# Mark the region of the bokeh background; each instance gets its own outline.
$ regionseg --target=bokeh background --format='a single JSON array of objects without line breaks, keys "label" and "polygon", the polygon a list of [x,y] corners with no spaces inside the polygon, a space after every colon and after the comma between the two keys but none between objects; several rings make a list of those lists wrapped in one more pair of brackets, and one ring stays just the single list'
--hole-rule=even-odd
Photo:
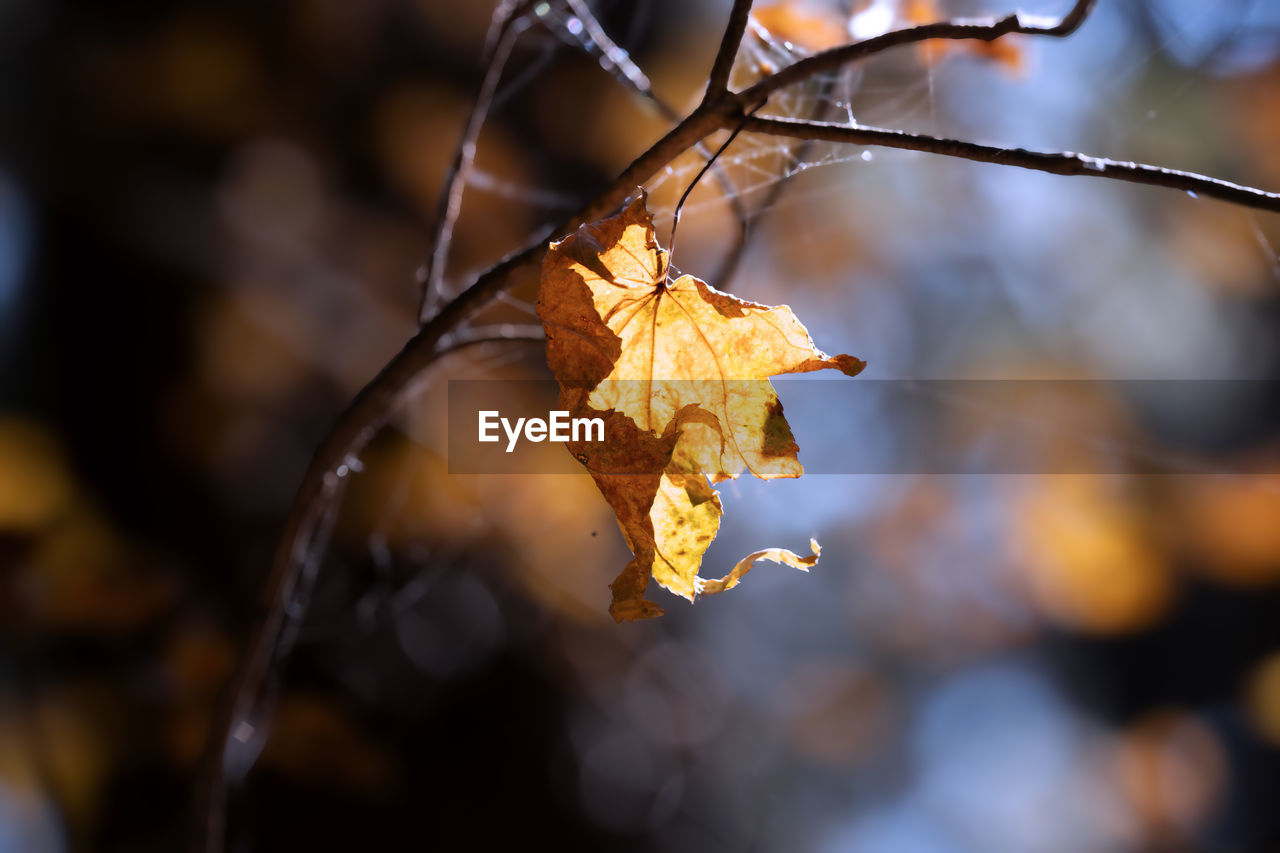
[{"label": "bokeh background", "polygon": [[[824,543],[823,563],[809,575],[760,567],[735,591],[691,606],[656,589],[667,616],[618,627],[607,618],[608,583],[628,558],[609,510],[585,476],[449,476],[445,456],[445,379],[546,376],[539,345],[509,342],[451,357],[361,458],[294,653],[271,676],[280,684],[268,740],[232,784],[228,833],[238,850],[502,849],[996,853],[1280,849],[1280,476],[1227,474],[1278,468],[1276,406],[1206,404],[1155,414],[1126,398],[1094,393],[1078,403],[1125,424],[1136,452],[1091,475],[819,475],[792,482],[725,484],[726,523],[707,560],[710,575],[756,548]],[[479,78],[489,4],[405,0],[179,1],[2,0],[0,41],[0,851],[173,851],[192,837],[196,782],[216,703],[256,621],[269,558],[308,457],[340,409],[412,333],[440,187]],[[866,358],[869,378],[1275,379],[1280,363],[1280,218],[1163,190],[1052,176],[893,151],[807,146],[743,137],[723,157],[725,183],[704,179],[686,206],[674,264],[753,300],[791,304],[822,348]],[[1106,0],[1071,40],[902,50],[780,98],[771,111],[1165,164],[1280,190],[1280,7],[1268,0]],[[582,22],[550,2],[533,9],[485,128],[447,273],[454,288],[588,199],[667,127],[662,111],[603,71]],[[648,75],[666,108],[688,110],[704,85],[727,2],[595,3],[602,24]],[[741,83],[807,49],[942,14],[1006,11],[998,2],[762,2],[735,74]],[[701,162],[692,154],[649,182],[665,240],[673,202]],[[840,411],[793,414],[800,445],[839,454]],[[1222,475],[1153,474],[1149,456],[1186,451],[1211,459]],[[895,424],[863,414],[847,443],[892,442]],[[722,270],[737,230],[735,204],[755,223],[735,275]],[[509,322],[533,321],[525,283],[497,308]],[[1031,11],[1060,14],[1068,3],[1035,0]]]}]

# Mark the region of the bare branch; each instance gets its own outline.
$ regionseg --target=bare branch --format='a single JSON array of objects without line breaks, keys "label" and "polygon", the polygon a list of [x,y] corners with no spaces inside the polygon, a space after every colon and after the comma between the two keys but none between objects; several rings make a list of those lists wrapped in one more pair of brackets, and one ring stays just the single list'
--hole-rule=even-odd
[{"label": "bare branch", "polygon": [[493,324],[466,328],[442,337],[440,341],[439,352],[441,356],[476,344],[506,342],[537,342],[545,339],[543,327],[538,324]]},{"label": "bare branch", "polygon": [[[542,339],[541,326],[486,326],[444,337],[456,328],[455,312],[445,310],[414,337],[355,398],[315,453],[296,496],[274,559],[262,616],[233,685],[215,721],[203,772],[202,811],[204,819],[193,850],[221,853],[224,848],[226,790],[237,744],[258,739],[270,707],[268,674],[273,663],[286,654],[304,614],[319,567],[319,558],[326,546],[351,472],[359,469],[358,457],[421,377],[424,371],[446,354],[473,345],[498,341],[525,341]],[[516,267],[514,258],[511,266],[496,266],[476,283],[505,276]]]},{"label": "bare branch", "polygon": [[700,108],[641,155],[613,183],[573,217],[489,269],[469,287],[445,305],[360,392],[341,415],[314,454],[293,503],[273,560],[262,616],[227,698],[213,727],[203,776],[202,823],[195,850],[221,853],[224,848],[224,826],[228,769],[238,742],[252,737],[260,723],[260,699],[266,692],[268,672],[281,653],[280,642],[292,622],[301,621],[305,607],[296,607],[298,591],[310,583],[313,558],[326,544],[332,516],[344,492],[352,464],[415,386],[422,373],[452,345],[446,340],[502,290],[513,273],[539,264],[551,234],[562,234],[613,211],[638,184],[707,135],[723,126],[733,104],[714,109]]},{"label": "bare branch", "polygon": [[[473,168],[478,136],[487,116],[510,51],[523,28],[517,24],[534,4],[534,0],[505,0],[495,11],[486,40],[487,68],[442,190],[432,251],[423,285],[419,316],[419,324],[425,324],[436,312],[438,299],[442,294],[445,267],[468,176]],[[599,57],[603,66],[644,96],[668,119],[676,122],[680,116],[657,97],[651,88],[647,77],[612,40],[582,0],[567,0],[568,8],[582,20],[584,26],[602,52]],[[742,226],[739,239],[746,241],[746,215],[732,181],[718,166],[714,176],[729,199]],[[652,170],[634,179],[637,170],[634,163],[607,194],[615,206],[641,181],[648,178]],[[698,125],[702,129],[700,135],[655,166],[654,170],[691,146],[707,157],[711,156],[700,140],[721,127],[704,116]],[[581,221],[571,220],[572,227],[604,214],[597,214]],[[696,111],[681,126],[696,118]],[[628,184],[620,190],[616,189],[619,183]],[[653,147],[663,145],[665,138]],[[749,11],[750,2],[743,4]]]},{"label": "bare branch", "polygon": [[774,92],[817,75],[832,71],[894,47],[937,39],[992,41],[1006,35],[1017,33],[1064,38],[1075,32],[1091,12],[1096,0],[1077,0],[1073,8],[1063,18],[1056,20],[1014,13],[997,20],[956,20],[933,23],[891,32],[859,42],[830,49],[802,59],[761,80],[741,93],[744,105],[763,102]]},{"label": "bare branch", "polygon": [[505,0],[495,9],[485,43],[486,69],[442,189],[436,220],[432,250],[423,284],[418,321],[424,324],[434,311],[442,294],[444,274],[454,227],[459,216],[467,178],[474,165],[478,138],[491,106],[499,82],[514,44],[524,27],[520,22],[533,0]]},{"label": "bare branch", "polygon": [[1059,175],[1083,175],[1163,187],[1214,198],[1261,210],[1280,212],[1280,193],[1269,192],[1194,173],[1132,162],[1118,161],[1070,152],[1040,152],[1017,148],[1003,148],[971,142],[887,129],[830,123],[756,117],[748,119],[744,130],[756,133],[921,151],[982,162],[1022,168]]},{"label": "bare branch", "polygon": [[704,97],[704,103],[717,99],[727,93],[730,76],[749,21],[752,4],[752,0],[735,0],[710,73]]},{"label": "bare branch", "polygon": [[[647,76],[609,36],[584,0],[566,0],[569,8],[583,23],[583,29],[598,50],[598,59],[604,68],[646,98],[664,119],[676,123],[683,117],[653,91]],[[744,249],[749,230],[750,215],[744,206],[734,182],[720,163],[715,162],[711,173],[740,224],[731,257],[736,257]],[[714,163],[710,150],[701,141],[694,146],[701,157]]]},{"label": "bare branch", "polygon": [[630,57],[627,52],[619,47],[606,32],[584,0],[566,0],[569,8],[582,22],[584,31],[599,50],[598,60],[605,69],[616,77],[622,78],[638,92],[656,101],[649,79]]}]

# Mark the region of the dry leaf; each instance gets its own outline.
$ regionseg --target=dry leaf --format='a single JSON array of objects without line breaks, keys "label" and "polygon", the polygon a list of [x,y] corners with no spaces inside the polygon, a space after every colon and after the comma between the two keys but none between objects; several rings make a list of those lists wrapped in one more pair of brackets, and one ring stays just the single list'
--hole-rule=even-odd
[{"label": "dry leaf", "polygon": [[756,560],[767,559],[805,569],[818,557],[803,558],[775,548],[750,555],[722,579],[709,581],[698,577],[702,556],[717,533],[722,509],[712,484],[748,471],[764,479],[801,476],[798,450],[769,376],[834,368],[852,377],[865,363],[848,355],[830,357],[817,350],[804,327],[787,306],[771,307],[736,299],[687,274],[668,282],[667,253],[658,246],[642,190],[620,214],[588,225],[550,247],[545,259],[537,309],[546,331],[548,361],[561,387],[560,406],[574,417],[602,417],[606,423],[605,442],[570,442],[569,449],[587,468],[616,515],[634,559],[613,583],[612,615],[618,620],[658,616],[662,609],[642,597],[651,576],[670,591],[688,598],[732,588]]}]

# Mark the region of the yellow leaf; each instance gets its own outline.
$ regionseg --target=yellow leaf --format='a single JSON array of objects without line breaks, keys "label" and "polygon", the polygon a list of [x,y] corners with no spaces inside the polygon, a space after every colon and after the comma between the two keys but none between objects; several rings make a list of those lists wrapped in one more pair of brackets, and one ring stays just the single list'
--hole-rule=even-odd
[{"label": "yellow leaf", "polygon": [[703,555],[717,533],[722,507],[711,484],[749,471],[760,478],[798,477],[802,472],[795,443],[769,376],[834,368],[852,377],[865,365],[847,354],[831,357],[816,349],[805,328],[787,306],[771,307],[737,299],[687,274],[669,282],[667,253],[658,245],[642,191],[620,214],[588,225],[549,248],[544,263],[537,310],[546,330],[548,361],[561,386],[560,405],[575,417],[601,417],[606,423],[605,442],[570,442],[569,449],[587,468],[615,512],[634,559],[614,583],[611,612],[618,621],[658,616],[662,609],[642,598],[650,575],[669,590],[687,598],[731,588],[758,558],[806,568],[817,560],[777,549],[752,554],[722,580],[706,582],[697,576]]}]

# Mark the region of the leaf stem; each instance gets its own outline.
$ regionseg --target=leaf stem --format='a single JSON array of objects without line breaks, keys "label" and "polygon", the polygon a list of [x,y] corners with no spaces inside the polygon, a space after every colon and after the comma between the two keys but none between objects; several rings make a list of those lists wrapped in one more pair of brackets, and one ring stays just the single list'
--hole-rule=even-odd
[{"label": "leaf stem", "polygon": [[662,281],[658,286],[665,286],[669,279],[672,264],[670,259],[674,257],[675,239],[683,207],[694,188],[717,160],[742,131],[747,123],[762,104],[756,104],[738,123],[732,130],[728,137],[710,157],[690,182],[680,197],[674,211],[667,252],[668,259]]}]

